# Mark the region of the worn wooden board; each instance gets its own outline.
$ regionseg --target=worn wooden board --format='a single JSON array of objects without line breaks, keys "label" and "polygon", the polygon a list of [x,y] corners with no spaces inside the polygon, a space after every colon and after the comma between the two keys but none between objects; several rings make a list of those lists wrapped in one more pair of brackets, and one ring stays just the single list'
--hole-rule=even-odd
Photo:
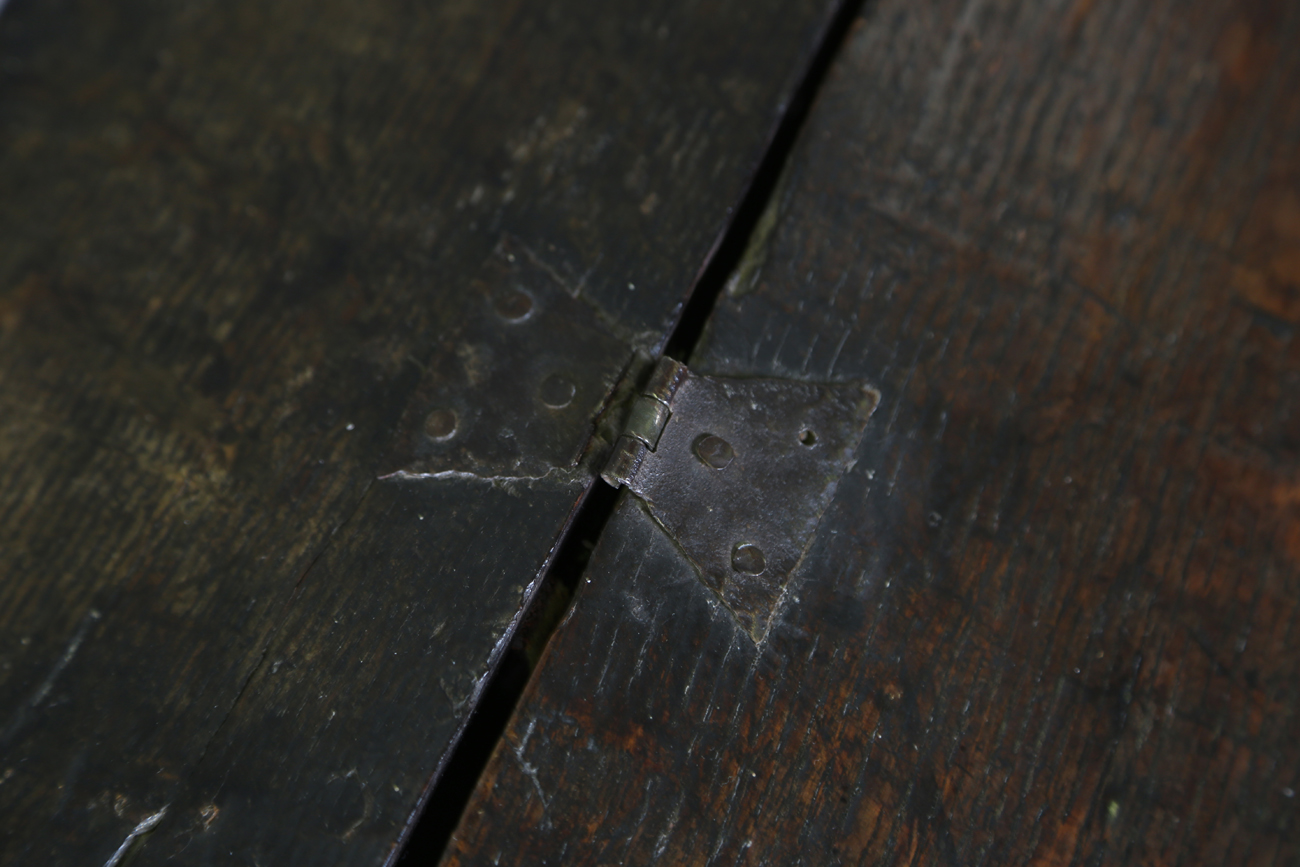
[{"label": "worn wooden board", "polygon": [[1282,2],[884,0],[869,7],[836,63],[793,157],[770,224],[719,305],[693,366],[712,373],[874,381],[883,399],[765,644],[754,646],[632,497],[624,495],[568,618],[555,636],[455,835],[447,864],[931,864],[1293,864],[1300,858],[1300,648],[1295,641],[1300,585],[1300,61],[1300,7]]},{"label": "worn wooden board", "polygon": [[[487,302],[512,285],[522,260],[550,286],[528,285],[546,303],[574,303],[605,337],[535,334],[528,345],[585,368],[592,345],[597,385],[616,376],[634,348],[653,351],[667,335],[834,10],[829,3],[373,2],[191,4],[14,0],[0,18],[0,583],[0,863],[103,864],[126,844],[137,863],[380,863],[390,856],[588,480],[585,468],[543,466],[542,481],[488,480],[489,468],[452,478],[378,479],[415,459],[394,443],[411,402],[467,379],[466,402],[515,397],[473,389],[474,376],[503,361],[515,338],[482,331]],[[589,417],[604,396],[580,391],[572,407]],[[501,409],[529,420],[533,395]],[[587,436],[580,417],[571,453]],[[530,375],[528,356],[509,361]]]}]

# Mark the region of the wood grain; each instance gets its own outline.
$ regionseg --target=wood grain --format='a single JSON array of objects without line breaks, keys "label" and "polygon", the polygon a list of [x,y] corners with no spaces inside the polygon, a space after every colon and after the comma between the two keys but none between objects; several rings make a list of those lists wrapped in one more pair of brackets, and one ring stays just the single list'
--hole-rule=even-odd
[{"label": "wood grain", "polygon": [[128,843],[136,863],[379,863],[389,858],[587,482],[577,473],[543,483],[377,481],[403,413],[435,353],[452,350],[492,252],[506,235],[524,243],[628,351],[659,346],[745,185],[833,9],[828,2],[686,4],[310,2],[199,4],[14,0],[0,19],[0,594],[0,863],[103,864]]},{"label": "wood grain", "polygon": [[1300,286],[1300,55],[1300,8],[1280,2],[1082,0],[1058,5],[985,0],[884,1],[869,7],[835,65],[788,168],[770,234],[760,237],[723,297],[692,365],[708,373],[873,381],[884,397],[765,644],[755,648],[634,499],[625,496],[455,836],[446,864],[1291,864],[1299,860],[1300,656],[1295,633],[1300,595]]}]

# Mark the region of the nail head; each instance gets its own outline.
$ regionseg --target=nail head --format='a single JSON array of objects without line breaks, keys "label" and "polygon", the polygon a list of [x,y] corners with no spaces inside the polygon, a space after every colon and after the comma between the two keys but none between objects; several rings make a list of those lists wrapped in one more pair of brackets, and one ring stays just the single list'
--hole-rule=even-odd
[{"label": "nail head", "polygon": [[724,439],[715,435],[707,434],[696,440],[695,451],[697,456],[704,464],[717,470],[721,470],[728,466],[735,458],[734,448]]},{"label": "nail head", "polygon": [[766,566],[764,554],[757,546],[750,543],[741,543],[734,548],[732,554],[732,566],[735,571],[752,575],[759,575],[765,570]]},{"label": "nail head", "polygon": [[430,412],[426,418],[424,426],[425,433],[432,439],[436,441],[445,441],[450,439],[455,435],[458,421],[456,414],[451,409],[439,408]]},{"label": "nail head", "polygon": [[520,322],[528,318],[532,311],[534,303],[532,297],[526,292],[520,289],[511,289],[497,296],[494,300],[494,307],[498,315],[507,322],[515,323]]},{"label": "nail head", "polygon": [[576,392],[576,387],[572,381],[560,374],[551,374],[544,379],[539,388],[539,397],[546,406],[552,409],[561,409],[568,406],[572,402]]}]

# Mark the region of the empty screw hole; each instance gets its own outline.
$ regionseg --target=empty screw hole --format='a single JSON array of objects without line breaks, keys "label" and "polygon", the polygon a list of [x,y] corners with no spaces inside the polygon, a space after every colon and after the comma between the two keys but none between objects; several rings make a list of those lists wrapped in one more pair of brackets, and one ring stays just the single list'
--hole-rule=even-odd
[{"label": "empty screw hole", "polygon": [[811,446],[816,443],[817,438],[815,433],[811,430],[803,430],[799,436],[799,441],[806,446]]}]

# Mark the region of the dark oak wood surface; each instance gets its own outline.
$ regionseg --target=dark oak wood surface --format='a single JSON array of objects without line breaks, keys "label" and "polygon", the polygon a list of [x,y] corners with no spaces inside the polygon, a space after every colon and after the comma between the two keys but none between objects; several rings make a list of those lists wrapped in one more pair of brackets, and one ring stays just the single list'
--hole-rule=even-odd
[{"label": "dark oak wood surface", "polygon": [[1300,59],[1300,7],[1286,2],[883,0],[868,7],[835,65],[793,156],[770,222],[731,283],[691,364],[703,372],[819,380],[862,378],[880,387],[883,400],[764,644],[752,643],[634,498],[623,495],[568,617],[552,641],[456,833],[446,864],[1293,864],[1300,860],[1300,642]]},{"label": "dark oak wood surface", "polygon": [[[830,2],[756,3],[275,2],[180,3],[13,0],[0,17],[0,785],[0,863],[101,864],[134,846],[133,864],[378,864],[390,856],[590,477],[587,470],[525,454],[530,472],[378,479],[414,459],[393,443],[413,401],[492,369],[492,337],[469,343],[486,303],[531,267],[529,291],[583,310],[590,324],[579,353],[565,332],[533,331],[531,348],[580,365],[598,390],[615,378],[634,350],[653,351],[666,337],[834,10]],[[567,448],[579,448],[603,394],[578,391]],[[500,412],[532,413],[534,395]],[[526,357],[512,359],[523,378],[534,374]]]}]

